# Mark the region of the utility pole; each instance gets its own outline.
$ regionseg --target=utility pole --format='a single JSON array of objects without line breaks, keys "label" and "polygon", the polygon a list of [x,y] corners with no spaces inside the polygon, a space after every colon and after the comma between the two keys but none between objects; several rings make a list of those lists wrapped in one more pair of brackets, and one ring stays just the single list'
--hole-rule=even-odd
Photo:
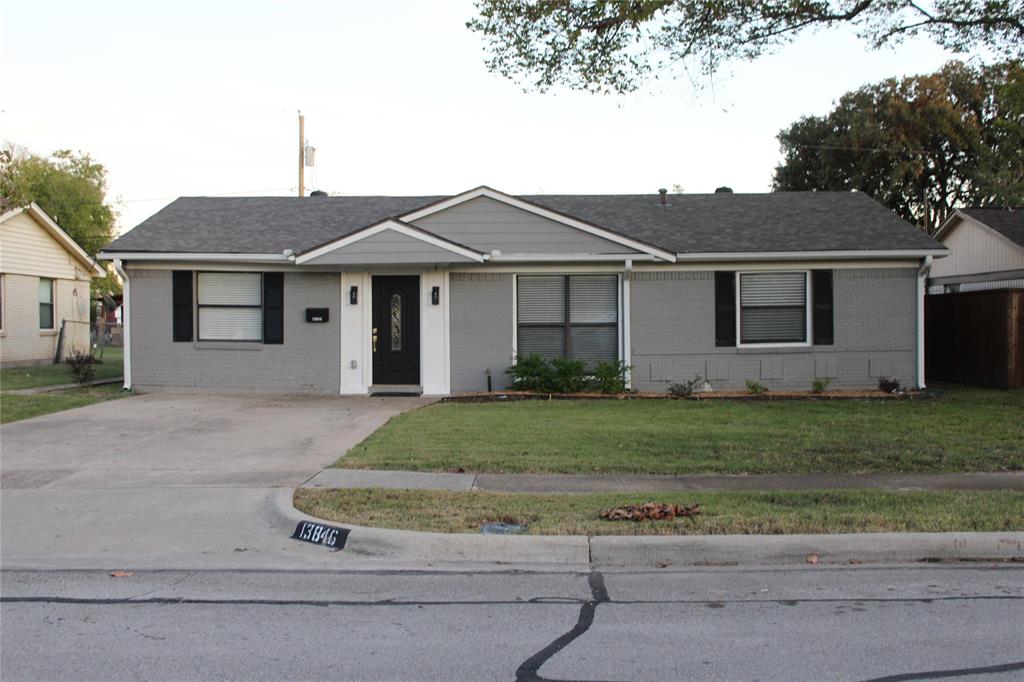
[{"label": "utility pole", "polygon": [[298,118],[299,120],[299,134],[298,157],[298,195],[301,199],[304,195],[304,117],[299,110]]}]

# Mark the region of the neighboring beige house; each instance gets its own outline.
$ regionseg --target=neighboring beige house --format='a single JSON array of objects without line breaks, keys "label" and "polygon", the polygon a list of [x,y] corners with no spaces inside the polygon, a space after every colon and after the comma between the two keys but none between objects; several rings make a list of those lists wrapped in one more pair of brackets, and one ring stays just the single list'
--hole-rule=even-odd
[{"label": "neighboring beige house", "polygon": [[63,350],[65,356],[72,351],[88,351],[90,344],[90,278],[104,276],[104,270],[36,204],[0,214],[0,364],[7,366],[38,364],[53,361],[62,324],[64,328]]},{"label": "neighboring beige house", "polygon": [[1000,289],[1024,288],[1024,207],[1011,208],[966,208],[958,210],[943,223],[934,237],[950,249],[950,256],[934,263],[931,269],[929,281],[929,294],[940,294]]}]

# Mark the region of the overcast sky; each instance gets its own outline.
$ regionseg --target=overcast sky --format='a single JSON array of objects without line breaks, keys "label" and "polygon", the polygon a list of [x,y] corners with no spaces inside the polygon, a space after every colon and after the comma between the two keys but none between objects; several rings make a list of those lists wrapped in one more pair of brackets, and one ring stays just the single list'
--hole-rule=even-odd
[{"label": "overcast sky", "polygon": [[306,136],[317,149],[315,169],[307,169],[307,187],[339,194],[453,194],[484,183],[510,193],[640,193],[680,184],[686,192],[708,192],[723,184],[743,192],[766,192],[779,155],[776,133],[802,115],[826,113],[842,93],[886,77],[931,72],[952,57],[926,40],[912,41],[896,49],[870,51],[847,29],[808,34],[774,56],[732,65],[699,92],[686,79],[662,82],[629,96],[595,96],[561,90],[527,95],[516,84],[486,72],[482,39],[464,27],[474,10],[471,0],[273,2],[205,0],[198,2],[4,0],[1,6],[3,93],[0,103],[0,138],[42,154],[65,147],[89,153],[109,169],[109,197],[120,213],[120,231],[129,229],[180,195],[285,195],[297,193],[297,109],[306,114]]}]

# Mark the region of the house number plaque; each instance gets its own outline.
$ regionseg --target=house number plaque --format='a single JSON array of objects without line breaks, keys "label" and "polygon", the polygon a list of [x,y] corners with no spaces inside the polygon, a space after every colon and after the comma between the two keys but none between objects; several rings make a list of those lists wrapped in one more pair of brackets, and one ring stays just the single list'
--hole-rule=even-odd
[{"label": "house number plaque", "polygon": [[340,550],[345,546],[349,530],[317,523],[300,520],[291,538],[315,544],[321,544],[331,549]]}]

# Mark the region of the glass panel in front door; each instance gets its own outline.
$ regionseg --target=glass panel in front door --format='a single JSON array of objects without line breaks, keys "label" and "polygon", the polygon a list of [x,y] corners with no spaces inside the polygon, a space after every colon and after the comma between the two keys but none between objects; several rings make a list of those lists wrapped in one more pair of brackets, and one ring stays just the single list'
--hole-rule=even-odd
[{"label": "glass panel in front door", "polygon": [[402,351],[402,302],[400,294],[396,293],[392,295],[390,303],[390,325],[391,351]]}]

